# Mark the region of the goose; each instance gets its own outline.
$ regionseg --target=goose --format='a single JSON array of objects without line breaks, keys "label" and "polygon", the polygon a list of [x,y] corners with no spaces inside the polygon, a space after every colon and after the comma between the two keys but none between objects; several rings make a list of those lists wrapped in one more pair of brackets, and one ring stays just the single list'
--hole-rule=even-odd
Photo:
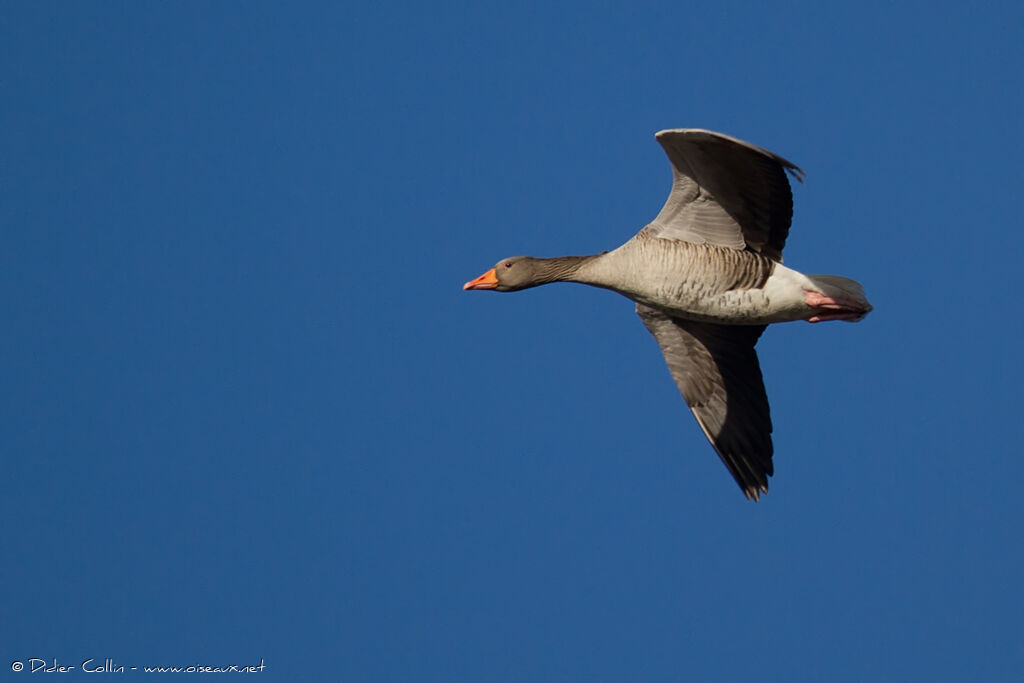
[{"label": "goose", "polygon": [[768,490],[768,477],[774,474],[771,413],[755,347],[767,324],[803,320],[813,323],[832,320],[858,322],[872,310],[859,282],[835,275],[806,275],[782,265],[782,253],[792,219],[792,194],[787,173],[802,183],[805,173],[788,160],[737,138],[703,129],[669,129],[654,135],[667,155],[673,171],[672,187],[664,206],[651,223],[618,248],[595,255],[546,258],[519,256],[503,259],[484,274],[464,284],[463,290],[512,292],[554,282],[575,282],[615,291],[636,302],[636,312],[660,347],[670,374],[701,429],[747,498],[756,501]]}]

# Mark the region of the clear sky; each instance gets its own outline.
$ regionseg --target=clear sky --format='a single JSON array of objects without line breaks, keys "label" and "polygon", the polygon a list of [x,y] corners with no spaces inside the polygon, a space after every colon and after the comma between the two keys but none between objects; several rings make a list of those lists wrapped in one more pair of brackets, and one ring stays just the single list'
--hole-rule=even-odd
[{"label": "clear sky", "polygon": [[[422,681],[1018,681],[1024,666],[1022,504],[1021,223],[1024,10],[1020,3],[415,3],[5,2],[0,5],[0,447],[3,467],[0,680],[28,680],[30,658],[78,668],[88,658],[122,667],[220,666],[266,664],[259,680]],[[876,309],[863,323],[787,324],[769,328],[758,345],[775,423],[776,475],[760,504],[746,501],[699,431],[630,302],[611,292],[564,284],[513,294],[463,293],[461,285],[509,255],[585,254],[617,247],[656,215],[670,187],[670,168],[652,133],[671,127],[707,127],[765,146],[803,167],[785,262],[804,272],[842,274],[862,281]]]}]

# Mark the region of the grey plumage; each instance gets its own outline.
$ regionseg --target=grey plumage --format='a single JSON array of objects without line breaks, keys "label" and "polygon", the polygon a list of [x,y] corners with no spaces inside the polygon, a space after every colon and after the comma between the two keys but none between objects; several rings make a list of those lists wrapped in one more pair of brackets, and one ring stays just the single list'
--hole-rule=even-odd
[{"label": "grey plumage", "polygon": [[741,250],[747,248],[781,262],[781,255],[792,219],[792,195],[786,175],[787,171],[802,182],[804,172],[787,160],[768,151],[732,137],[699,129],[662,130],[654,136],[664,149],[673,167],[673,188],[662,210],[649,226],[657,236],[697,243],[706,242]]},{"label": "grey plumage", "polygon": [[787,159],[735,138],[700,129],[676,129],[655,134],[673,166],[673,184],[668,199],[653,221],[618,249],[593,256],[548,258],[518,257],[499,262],[494,269],[465,285],[465,289],[517,290],[556,281],[570,281],[611,289],[637,302],[636,311],[661,348],[673,380],[715,450],[747,497],[755,500],[768,489],[768,477],[773,474],[770,408],[754,346],[768,323],[798,320],[859,320],[872,309],[857,282],[837,276],[807,276],[783,266],[781,260],[792,217],[792,196],[787,173],[802,181],[803,172]]},{"label": "grey plumage", "polygon": [[756,499],[761,492],[767,492],[767,476],[773,474],[770,408],[754,346],[766,326],[731,326],[700,322],[676,318],[639,303],[636,308],[638,314],[661,348],[671,375],[684,399],[719,456],[748,497]]}]

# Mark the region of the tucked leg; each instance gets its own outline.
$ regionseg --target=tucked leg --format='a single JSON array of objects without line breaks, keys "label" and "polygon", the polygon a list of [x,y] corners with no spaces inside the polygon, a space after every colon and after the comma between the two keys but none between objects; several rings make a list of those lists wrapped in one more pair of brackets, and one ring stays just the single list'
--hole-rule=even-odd
[{"label": "tucked leg", "polygon": [[861,319],[871,310],[862,303],[848,298],[830,296],[810,290],[805,290],[805,301],[809,306],[821,310],[816,311],[805,320],[812,323],[834,320],[841,320],[851,322],[855,322]]}]

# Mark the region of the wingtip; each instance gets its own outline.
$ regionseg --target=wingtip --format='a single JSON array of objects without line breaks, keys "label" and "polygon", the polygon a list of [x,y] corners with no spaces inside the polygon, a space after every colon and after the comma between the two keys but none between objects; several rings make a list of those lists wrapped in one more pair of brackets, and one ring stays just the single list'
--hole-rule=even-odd
[{"label": "wingtip", "polygon": [[667,143],[662,139],[672,134],[702,135],[711,137],[720,141],[725,141],[740,145],[761,154],[765,155],[778,163],[795,179],[802,184],[805,182],[806,173],[794,163],[768,150],[736,137],[706,129],[694,128],[676,128],[674,129],[664,129],[655,133],[656,140],[663,145]]},{"label": "wingtip", "polygon": [[768,490],[767,486],[763,485],[757,486],[748,486],[743,489],[744,494],[748,500],[756,503],[760,501],[760,496],[763,494],[767,494]]}]

